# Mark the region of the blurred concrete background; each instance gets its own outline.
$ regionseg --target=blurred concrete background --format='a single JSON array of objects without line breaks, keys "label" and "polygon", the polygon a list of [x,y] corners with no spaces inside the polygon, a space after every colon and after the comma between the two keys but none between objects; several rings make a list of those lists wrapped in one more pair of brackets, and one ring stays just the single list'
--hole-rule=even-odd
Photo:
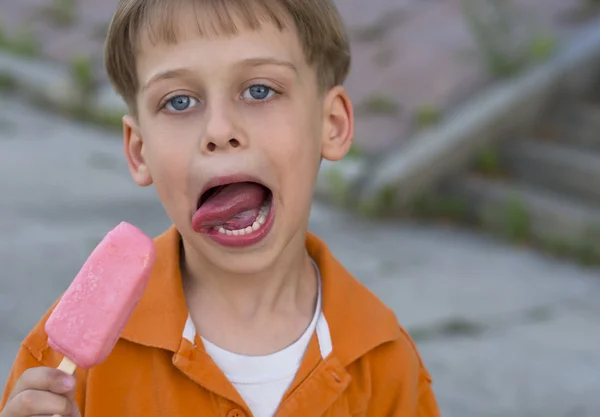
[{"label": "blurred concrete background", "polygon": [[[434,380],[434,386],[444,417],[596,417],[600,415],[600,281],[597,233],[600,158],[596,159],[600,113],[592,76],[583,95],[564,90],[544,103],[544,112],[528,130],[468,151],[468,162],[462,170],[452,170],[407,211],[389,203],[399,190],[388,190],[377,197],[387,210],[367,214],[340,197],[344,170],[330,171],[324,178],[333,194],[314,203],[310,228],[324,239],[346,267],[390,305],[416,341]],[[99,239],[120,220],[130,221],[155,236],[170,224],[152,189],[137,189],[128,175],[114,121],[122,109],[109,91],[101,64],[101,42],[115,0],[22,0],[0,3],[0,251],[0,384],[5,380],[20,341],[66,287]],[[489,88],[506,84],[544,65],[552,65],[554,56],[583,40],[582,33],[596,30],[599,9],[595,1],[534,0],[507,2],[487,1],[339,1],[353,38],[354,68],[347,85],[358,109],[357,145],[349,159],[376,170],[380,155],[403,149],[427,131],[442,131],[456,110],[485,95]],[[80,92],[93,92],[100,105],[83,110],[60,100],[74,98],[55,93],[70,85]],[[506,21],[516,26],[510,37],[506,37]]]}]

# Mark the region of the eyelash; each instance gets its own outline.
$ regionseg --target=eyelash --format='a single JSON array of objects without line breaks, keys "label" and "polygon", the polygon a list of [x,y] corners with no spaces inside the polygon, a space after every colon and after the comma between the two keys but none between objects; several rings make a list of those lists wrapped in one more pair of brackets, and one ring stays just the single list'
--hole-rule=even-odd
[{"label": "eyelash", "polygon": [[281,94],[279,91],[273,88],[268,85],[258,83],[260,84],[255,84],[251,85],[243,91],[242,95],[243,97],[244,93],[254,87],[261,87],[267,89],[270,93],[274,94],[270,97],[263,99],[251,99],[248,101],[259,103],[269,102],[271,100],[275,97]]},{"label": "eyelash", "polygon": [[[267,89],[273,94],[271,97],[263,99],[250,99],[251,104],[256,104],[265,103],[269,102],[281,94],[281,92],[272,87],[265,84],[259,84],[252,84],[247,88],[243,90],[242,95],[243,96],[245,92],[249,90],[253,87],[262,87]],[[193,100],[199,101],[199,99],[187,94],[175,94],[166,98],[161,102],[159,106],[159,110],[165,110],[168,104],[174,99],[180,97],[187,97]],[[170,111],[173,113],[182,113],[186,112],[189,108],[184,110],[178,111]]]}]

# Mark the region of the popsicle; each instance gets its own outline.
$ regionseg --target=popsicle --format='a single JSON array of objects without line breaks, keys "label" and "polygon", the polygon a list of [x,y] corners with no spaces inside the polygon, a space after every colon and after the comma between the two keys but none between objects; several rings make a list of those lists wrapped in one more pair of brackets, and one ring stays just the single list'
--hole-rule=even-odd
[{"label": "popsicle", "polygon": [[54,309],[45,325],[49,346],[65,357],[57,368],[69,374],[73,374],[77,366],[86,370],[105,361],[115,346],[147,285],[156,255],[154,241],[133,225],[123,222],[109,232],[93,251]]}]

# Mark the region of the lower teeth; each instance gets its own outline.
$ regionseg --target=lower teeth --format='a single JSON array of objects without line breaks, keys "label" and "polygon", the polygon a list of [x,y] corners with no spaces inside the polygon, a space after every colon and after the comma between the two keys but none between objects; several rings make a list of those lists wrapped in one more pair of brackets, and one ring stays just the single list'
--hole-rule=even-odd
[{"label": "lower teeth", "polygon": [[221,226],[214,227],[214,230],[222,234],[229,236],[242,236],[256,231],[260,229],[266,222],[267,217],[271,208],[271,201],[269,200],[262,204],[257,217],[253,224],[243,229],[233,230],[228,230]]}]

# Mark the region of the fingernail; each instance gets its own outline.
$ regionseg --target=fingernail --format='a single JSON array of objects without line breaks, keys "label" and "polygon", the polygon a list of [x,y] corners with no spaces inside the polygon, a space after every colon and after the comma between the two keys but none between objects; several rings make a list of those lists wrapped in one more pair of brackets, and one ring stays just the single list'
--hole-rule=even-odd
[{"label": "fingernail", "polygon": [[70,389],[74,387],[75,382],[73,378],[71,377],[64,377],[63,380],[63,384],[65,388]]}]

